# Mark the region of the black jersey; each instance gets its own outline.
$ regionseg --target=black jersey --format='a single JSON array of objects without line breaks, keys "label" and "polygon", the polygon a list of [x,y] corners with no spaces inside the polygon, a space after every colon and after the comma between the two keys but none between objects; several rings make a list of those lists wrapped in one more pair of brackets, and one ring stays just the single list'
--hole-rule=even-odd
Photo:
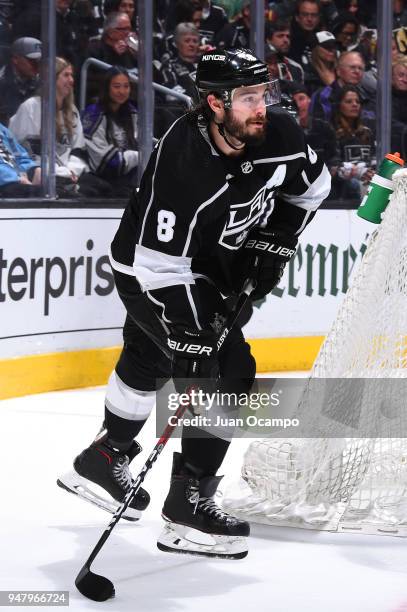
[{"label": "black jersey", "polygon": [[195,280],[204,276],[225,295],[232,294],[232,273],[237,254],[249,232],[254,226],[273,227],[282,224],[298,235],[310,220],[330,189],[330,175],[324,164],[305,142],[301,128],[284,112],[274,109],[269,115],[266,140],[261,146],[246,146],[242,156],[234,158],[221,154],[210,140],[206,124],[193,113],[185,115],[175,122],[155,147],[143,176],[139,190],[129,202],[111,247],[111,264],[114,269],[135,277],[162,321],[199,327],[198,292],[194,290]]}]

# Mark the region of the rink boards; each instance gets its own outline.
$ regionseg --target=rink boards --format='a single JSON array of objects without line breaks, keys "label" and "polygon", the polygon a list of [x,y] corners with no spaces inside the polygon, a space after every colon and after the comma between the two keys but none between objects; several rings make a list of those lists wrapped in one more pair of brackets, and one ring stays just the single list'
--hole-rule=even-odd
[{"label": "rink boards", "polygon": [[[125,312],[116,294],[107,255],[110,243],[121,218],[122,208],[20,208],[1,208],[0,270],[0,398],[38,391],[103,384],[118,355]],[[245,336],[250,339],[259,371],[309,369],[327,330],[347,289],[351,275],[364,253],[368,236],[375,226],[358,218],[354,210],[321,210],[302,235],[297,253],[289,265],[279,285],[267,299],[256,307],[252,318],[245,329]]]}]

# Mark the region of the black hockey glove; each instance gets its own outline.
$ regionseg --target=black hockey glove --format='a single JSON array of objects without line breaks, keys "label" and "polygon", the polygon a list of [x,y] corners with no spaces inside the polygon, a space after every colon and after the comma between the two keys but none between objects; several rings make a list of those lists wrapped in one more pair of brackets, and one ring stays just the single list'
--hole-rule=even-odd
[{"label": "black hockey glove", "polygon": [[177,379],[217,379],[219,374],[217,342],[218,338],[216,334],[210,330],[203,330],[191,329],[178,326],[173,329],[168,338],[167,343],[172,352],[172,375],[176,389],[180,392],[185,391],[185,380],[181,380],[177,383]]},{"label": "black hockey glove", "polygon": [[283,230],[269,230],[261,228],[256,228],[250,232],[242,248],[242,256],[239,267],[238,273],[241,284],[243,284],[247,278],[255,282],[255,287],[250,297],[254,301],[264,298],[279,282],[283,274],[285,265],[295,253],[298,240],[294,235]]}]

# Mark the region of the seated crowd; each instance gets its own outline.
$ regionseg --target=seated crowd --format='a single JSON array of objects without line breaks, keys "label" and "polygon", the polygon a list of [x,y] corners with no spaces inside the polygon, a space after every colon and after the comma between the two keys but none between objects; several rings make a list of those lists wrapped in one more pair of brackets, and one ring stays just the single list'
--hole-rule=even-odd
[{"label": "seated crowd", "polygon": [[[375,141],[377,69],[377,22],[374,2],[367,0],[277,0],[265,3],[265,57],[271,77],[279,79],[283,96],[282,102],[300,125],[310,146],[321,153],[333,177],[331,199],[361,199],[376,166]],[[137,77],[139,48],[137,0],[56,0],[56,184],[59,197],[127,197],[136,184],[138,163],[137,92],[133,76]],[[41,137],[41,0],[0,0],[0,197],[36,197],[40,195]],[[158,139],[187,107],[185,96],[195,99],[194,75],[200,56],[209,49],[227,47],[250,47],[251,0],[153,0],[153,81],[167,88],[167,93],[155,92],[154,135]],[[407,155],[407,0],[393,0],[392,77],[392,149]],[[103,62],[111,68],[87,62],[86,91],[80,91],[81,68],[90,57]],[[85,107],[78,110],[80,98],[86,100]]]}]

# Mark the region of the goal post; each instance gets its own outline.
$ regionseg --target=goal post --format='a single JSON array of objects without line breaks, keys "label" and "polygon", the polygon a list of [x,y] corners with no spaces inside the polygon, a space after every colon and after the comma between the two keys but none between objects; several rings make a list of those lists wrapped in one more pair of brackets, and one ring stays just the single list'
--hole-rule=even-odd
[{"label": "goal post", "polygon": [[[240,483],[226,492],[223,502],[225,509],[250,521],[277,525],[346,532],[356,532],[407,536],[407,437],[389,437],[407,435],[407,397],[401,379],[407,378],[407,170],[399,170],[394,175],[394,191],[380,224],[370,238],[367,249],[312,368],[309,379],[362,379],[368,382],[371,401],[366,402],[366,394],[355,394],[353,401],[343,402],[339,396],[341,385],[337,384],[337,397],[330,398],[330,409],[334,409],[337,401],[338,410],[356,412],[363,409],[365,417],[382,437],[358,437],[272,438],[252,441],[244,456]],[[388,438],[378,420],[387,418],[390,425]],[[303,397],[297,409],[307,400]]]}]

